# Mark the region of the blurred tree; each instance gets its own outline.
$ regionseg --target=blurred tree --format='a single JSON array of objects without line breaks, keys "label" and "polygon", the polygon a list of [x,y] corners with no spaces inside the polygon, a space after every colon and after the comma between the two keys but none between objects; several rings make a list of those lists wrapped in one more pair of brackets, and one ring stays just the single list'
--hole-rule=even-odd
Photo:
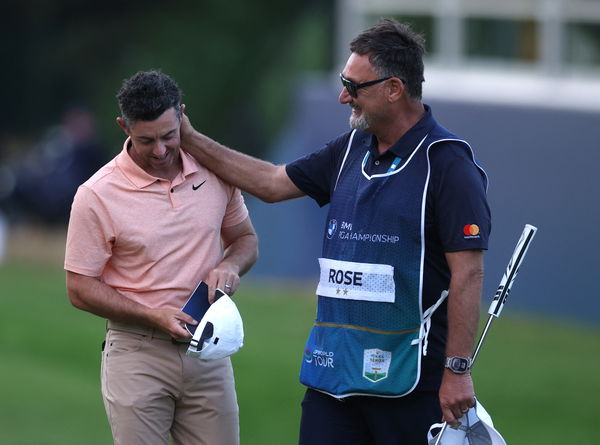
[{"label": "blurred tree", "polygon": [[131,0],[127,1],[81,2],[74,0],[47,1],[41,0],[4,0],[0,31],[3,43],[0,52],[5,68],[0,71],[0,93],[5,104],[0,121],[0,142],[12,139],[32,140],[39,137],[45,127],[57,122],[65,104],[78,100],[87,101],[97,113],[100,128],[115,152],[119,150],[122,136],[114,121],[118,111],[114,96],[122,80],[139,70],[158,68],[174,77],[184,92],[184,100],[195,125],[212,136],[252,153],[259,154],[267,147],[287,115],[294,78],[304,70],[329,70],[332,58],[332,30],[333,0],[307,0],[301,3],[270,0],[230,0],[226,2],[182,0],[169,2]]}]

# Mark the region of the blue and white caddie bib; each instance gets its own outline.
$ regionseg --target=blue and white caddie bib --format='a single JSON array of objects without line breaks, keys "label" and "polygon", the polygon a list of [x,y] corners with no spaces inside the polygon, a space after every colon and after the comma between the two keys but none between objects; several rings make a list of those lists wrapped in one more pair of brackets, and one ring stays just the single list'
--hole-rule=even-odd
[{"label": "blue and white caddie bib", "polygon": [[406,395],[414,389],[419,380],[421,359],[432,314],[446,296],[446,291],[432,308],[422,308],[422,289],[424,254],[424,216],[430,169],[428,153],[431,146],[438,142],[451,140],[464,143],[466,150],[471,151],[466,142],[458,140],[438,125],[420,143],[401,167],[392,166],[387,173],[368,176],[364,169],[369,152],[365,152],[364,144],[352,142],[358,132],[352,132],[331,200],[320,263],[320,278],[317,290],[318,300],[317,318],[307,341],[302,362],[300,381],[307,386],[340,398],[353,395],[370,395],[393,397]]}]

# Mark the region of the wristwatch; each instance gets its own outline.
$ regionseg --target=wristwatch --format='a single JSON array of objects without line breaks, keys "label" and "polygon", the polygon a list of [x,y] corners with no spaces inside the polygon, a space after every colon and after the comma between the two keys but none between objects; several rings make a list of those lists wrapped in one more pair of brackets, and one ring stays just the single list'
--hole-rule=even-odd
[{"label": "wristwatch", "polygon": [[453,357],[447,357],[445,363],[445,368],[450,369],[453,373],[460,374],[464,374],[470,370],[472,363],[472,359],[469,357],[459,357],[455,356]]}]

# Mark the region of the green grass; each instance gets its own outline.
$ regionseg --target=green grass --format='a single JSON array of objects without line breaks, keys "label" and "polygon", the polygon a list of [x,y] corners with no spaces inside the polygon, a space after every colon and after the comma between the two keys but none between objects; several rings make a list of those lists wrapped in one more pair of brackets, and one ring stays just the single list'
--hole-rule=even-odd
[{"label": "green grass", "polygon": [[[99,385],[100,344],[103,338],[104,323],[101,319],[72,308],[65,297],[63,270],[40,265],[13,262],[0,267],[0,432],[0,443],[14,445],[87,444],[107,444],[112,442],[101,399]],[[474,371],[477,395],[491,414],[498,429],[509,444],[536,444],[553,445],[598,443],[594,429],[600,418],[595,398],[600,394],[600,381],[597,376],[600,365],[600,328],[544,319],[529,319],[506,311],[491,329]],[[315,305],[312,289],[302,289],[297,286],[259,286],[253,283],[239,290],[235,297],[245,321],[246,340],[244,348],[233,358],[240,406],[242,445],[283,445],[296,443],[303,389],[298,382],[299,366],[305,340],[314,317]]]}]

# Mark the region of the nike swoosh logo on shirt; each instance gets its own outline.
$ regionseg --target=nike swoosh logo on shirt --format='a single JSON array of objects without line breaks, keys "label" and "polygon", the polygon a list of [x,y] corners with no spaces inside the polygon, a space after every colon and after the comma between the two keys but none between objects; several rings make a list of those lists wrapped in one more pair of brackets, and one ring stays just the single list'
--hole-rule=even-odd
[{"label": "nike swoosh logo on shirt", "polygon": [[194,191],[200,188],[206,181],[206,180],[204,181],[198,185],[196,186],[192,184],[192,188]]}]

